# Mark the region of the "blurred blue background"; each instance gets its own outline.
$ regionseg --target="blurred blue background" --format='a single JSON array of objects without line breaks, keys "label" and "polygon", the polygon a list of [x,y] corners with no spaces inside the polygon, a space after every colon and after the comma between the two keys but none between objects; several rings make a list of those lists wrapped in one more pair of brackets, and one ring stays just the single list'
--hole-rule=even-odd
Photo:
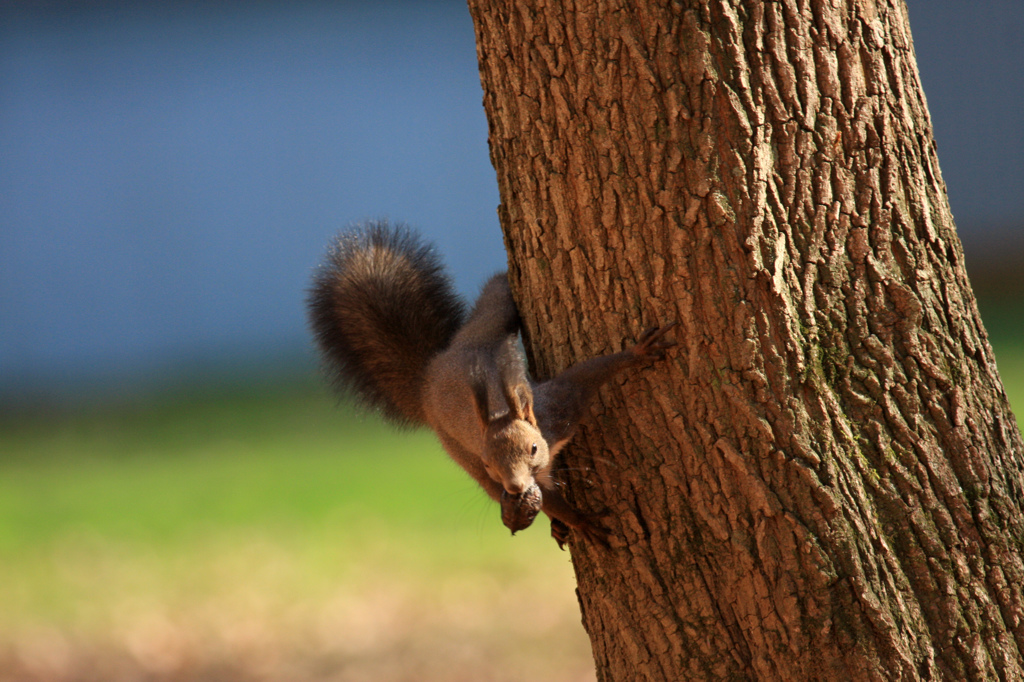
[{"label": "blurred blue background", "polygon": [[[471,294],[486,275],[503,267],[504,255],[496,214],[498,194],[488,155],[472,25],[464,2],[175,2],[3,3],[0,7],[0,393],[22,402],[88,395],[123,395],[171,381],[263,371],[308,371],[313,365],[304,316],[305,288],[330,236],[349,223],[379,216],[412,223],[439,245],[462,291]],[[919,64],[939,144],[940,161],[975,283],[982,289],[1006,280],[1020,261],[1024,215],[1024,4],[1019,1],[910,0],[911,18]]]}]

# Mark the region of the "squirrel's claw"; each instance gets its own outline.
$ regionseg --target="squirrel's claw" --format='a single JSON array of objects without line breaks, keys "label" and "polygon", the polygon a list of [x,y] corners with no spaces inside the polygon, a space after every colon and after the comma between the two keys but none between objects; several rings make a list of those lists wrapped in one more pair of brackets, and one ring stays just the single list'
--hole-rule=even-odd
[{"label": "squirrel's claw", "polygon": [[551,535],[555,540],[561,550],[565,551],[565,545],[568,541],[570,530],[568,526],[563,522],[555,518],[551,518]]},{"label": "squirrel's claw", "polygon": [[563,551],[571,533],[576,533],[578,538],[582,538],[587,542],[598,545],[606,549],[610,547],[608,539],[609,531],[594,520],[603,516],[595,514],[581,520],[579,525],[572,527],[555,518],[551,518],[551,535]]},{"label": "squirrel's claw", "polygon": [[653,360],[662,358],[666,350],[676,345],[675,341],[663,339],[664,335],[679,323],[675,321],[660,327],[653,327],[645,331],[631,351],[638,359],[643,360],[649,359]]}]

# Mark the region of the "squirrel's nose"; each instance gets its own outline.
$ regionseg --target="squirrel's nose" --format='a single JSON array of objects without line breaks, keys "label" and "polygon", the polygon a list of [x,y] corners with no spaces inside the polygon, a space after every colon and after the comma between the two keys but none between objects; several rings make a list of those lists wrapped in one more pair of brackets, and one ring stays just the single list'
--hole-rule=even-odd
[{"label": "squirrel's nose", "polygon": [[518,495],[522,493],[532,485],[532,482],[520,479],[521,480],[510,481],[504,482],[504,488],[507,493],[511,495]]}]

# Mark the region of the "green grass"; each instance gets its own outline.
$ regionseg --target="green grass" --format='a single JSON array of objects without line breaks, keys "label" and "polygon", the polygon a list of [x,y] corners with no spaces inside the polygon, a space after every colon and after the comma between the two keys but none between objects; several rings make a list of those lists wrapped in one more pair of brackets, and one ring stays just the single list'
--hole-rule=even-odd
[{"label": "green grass", "polygon": [[180,541],[214,529],[274,526],[310,530],[346,525],[357,535],[364,519],[422,529],[452,523],[461,530],[497,513],[467,477],[449,462],[428,432],[395,433],[371,418],[364,419],[336,405],[316,387],[283,390],[269,386],[256,393],[178,397],[132,409],[79,414],[69,419],[41,420],[17,426],[8,424],[0,434],[3,458],[0,462],[0,552],[49,541],[75,527],[93,529],[114,538],[159,542]]}]

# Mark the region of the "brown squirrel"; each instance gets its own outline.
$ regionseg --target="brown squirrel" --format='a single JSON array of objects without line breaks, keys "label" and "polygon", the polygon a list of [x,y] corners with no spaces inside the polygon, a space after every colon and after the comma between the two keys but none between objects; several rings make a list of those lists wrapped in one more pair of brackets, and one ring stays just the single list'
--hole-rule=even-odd
[{"label": "brown squirrel", "polygon": [[540,508],[552,519],[552,534],[562,547],[571,531],[595,543],[606,544],[606,530],[591,516],[577,511],[564,500],[552,472],[555,457],[572,435],[601,385],[621,369],[660,358],[673,343],[662,338],[675,323],[648,330],[632,348],[580,362],[553,378],[536,384],[527,377],[525,360],[519,346],[520,319],[504,272],[489,279],[467,318],[436,253],[405,226],[376,221],[339,235],[316,274],[307,300],[311,326],[333,382],[399,425],[426,425],[435,431],[444,449],[502,506],[502,520],[514,532],[530,525]]}]

